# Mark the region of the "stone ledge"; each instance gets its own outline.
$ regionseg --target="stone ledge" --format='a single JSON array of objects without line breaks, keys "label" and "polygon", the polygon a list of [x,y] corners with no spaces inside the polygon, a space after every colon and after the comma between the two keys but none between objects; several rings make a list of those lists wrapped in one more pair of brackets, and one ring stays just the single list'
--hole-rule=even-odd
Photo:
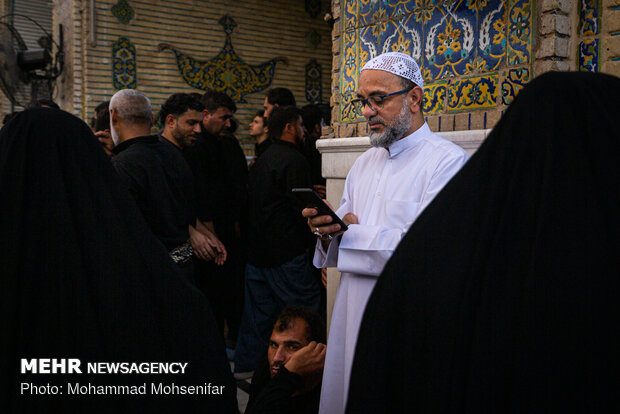
[{"label": "stone ledge", "polygon": [[559,11],[565,14],[569,14],[573,8],[575,1],[573,0],[542,0],[540,7],[543,12],[555,11]]},{"label": "stone ledge", "polygon": [[[358,157],[371,147],[368,137],[353,137],[349,138],[332,138],[328,139],[324,138],[317,140],[316,147],[322,155],[322,176],[328,179],[344,179],[355,161]],[[441,132],[437,134],[460,146],[467,151],[470,155],[474,153],[491,131],[490,129],[483,129],[479,130],[472,130]]]}]

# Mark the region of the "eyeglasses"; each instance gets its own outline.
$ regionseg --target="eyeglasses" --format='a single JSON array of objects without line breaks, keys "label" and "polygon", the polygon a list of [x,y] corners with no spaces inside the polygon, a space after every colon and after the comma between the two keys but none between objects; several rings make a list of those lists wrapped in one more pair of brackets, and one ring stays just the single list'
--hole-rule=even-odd
[{"label": "eyeglasses", "polygon": [[371,96],[365,99],[361,98],[355,99],[351,101],[353,105],[356,112],[360,115],[362,114],[365,106],[368,105],[373,111],[377,112],[383,108],[385,99],[387,98],[405,93],[414,88],[410,87],[390,94],[383,95],[379,95]]}]

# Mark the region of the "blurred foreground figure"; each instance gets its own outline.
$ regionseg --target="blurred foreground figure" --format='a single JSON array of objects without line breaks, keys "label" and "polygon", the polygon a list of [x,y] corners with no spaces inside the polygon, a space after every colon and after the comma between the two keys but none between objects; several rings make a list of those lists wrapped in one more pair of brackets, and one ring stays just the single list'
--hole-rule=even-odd
[{"label": "blurred foreground figure", "polygon": [[[20,114],[0,132],[0,274],[0,303],[2,339],[0,343],[0,402],[3,412],[144,412],[236,412],[236,388],[225,357],[223,345],[206,299],[183,278],[164,247],[150,231],[130,195],[122,186],[109,160],[86,124],[68,113],[54,109],[31,109]],[[172,374],[94,375],[87,371],[87,362],[186,363],[185,373]],[[22,374],[21,358],[76,358],[80,360],[82,374],[41,375],[32,373]],[[101,396],[92,391],[87,395],[69,395],[68,384],[103,386],[146,386],[146,396],[123,396],[113,390]],[[173,383],[177,386],[201,386],[207,383],[223,387],[218,395],[187,395],[156,395],[159,384],[169,386]],[[23,393],[23,384],[60,386],[64,395],[33,395],[30,387]]]},{"label": "blurred foreground figure", "polygon": [[368,303],[361,328],[352,371],[347,413],[411,412],[438,413],[617,412],[618,356],[619,297],[618,240],[618,162],[619,142],[616,124],[619,112],[620,80],[611,76],[577,73],[543,74],[522,91],[478,151],[419,217],[388,263]]}]

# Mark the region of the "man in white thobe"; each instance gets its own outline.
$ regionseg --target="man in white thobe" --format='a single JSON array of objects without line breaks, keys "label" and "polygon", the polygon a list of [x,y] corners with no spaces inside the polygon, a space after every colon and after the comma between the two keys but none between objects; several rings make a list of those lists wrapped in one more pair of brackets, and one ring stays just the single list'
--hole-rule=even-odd
[{"label": "man in white thobe", "polygon": [[344,413],[354,352],[361,321],[366,304],[378,277],[402,238],[416,218],[467,160],[469,156],[463,149],[431,132],[422,114],[423,82],[417,63],[409,56],[395,51],[374,57],[362,69],[359,79],[358,98],[353,102],[369,122],[371,148],[355,162],[347,177],[338,215],[349,228],[344,233],[338,224],[332,224],[331,216],[317,216],[316,209],[305,209],[301,212],[308,220],[309,227],[319,238],[313,264],[318,267],[337,267],[342,274],[332,315],[321,393],[320,413],[329,414]]}]

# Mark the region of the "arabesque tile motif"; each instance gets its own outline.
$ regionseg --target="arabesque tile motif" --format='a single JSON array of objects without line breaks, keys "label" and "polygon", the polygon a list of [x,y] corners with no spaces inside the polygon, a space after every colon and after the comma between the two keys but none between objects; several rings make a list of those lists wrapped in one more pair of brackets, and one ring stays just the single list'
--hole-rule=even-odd
[{"label": "arabesque tile motif", "polygon": [[578,70],[582,71],[599,72],[599,39],[594,37],[600,34],[600,19],[599,14],[600,5],[599,0],[580,0],[579,19],[578,33],[585,38],[579,43],[578,52]]},{"label": "arabesque tile motif", "polygon": [[[532,48],[534,12],[534,0],[343,0],[342,27],[342,54],[340,82],[341,101],[340,106],[340,122],[357,122],[363,120],[353,110],[350,102],[355,96],[360,68],[372,57],[388,51],[400,51],[411,55],[419,63],[425,82],[425,95],[424,110],[426,114],[461,112],[507,105],[530,77],[532,59]],[[517,76],[513,69],[527,74]]]}]

